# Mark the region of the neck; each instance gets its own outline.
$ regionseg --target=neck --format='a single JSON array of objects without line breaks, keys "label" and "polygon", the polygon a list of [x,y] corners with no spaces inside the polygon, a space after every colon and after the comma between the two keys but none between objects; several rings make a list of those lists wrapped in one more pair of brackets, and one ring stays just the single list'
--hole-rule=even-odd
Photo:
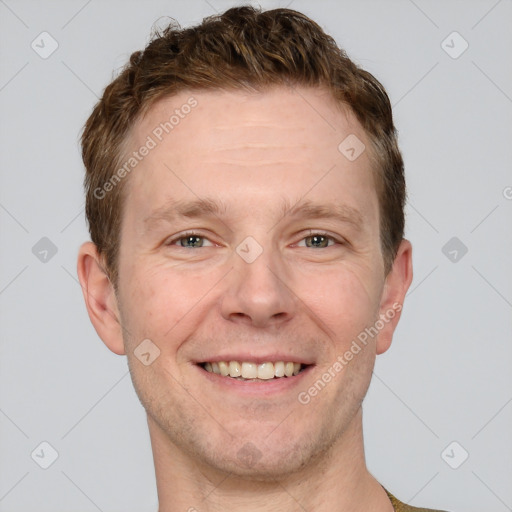
[{"label": "neck", "polygon": [[159,503],[159,512],[220,512],[236,510],[251,512],[314,510],[320,512],[371,510],[378,512],[392,512],[393,508],[384,490],[368,471],[365,464],[362,433],[362,415],[360,410],[341,438],[314,462],[294,473],[272,481],[255,480],[223,472],[209,465],[204,464],[172,443],[163,431],[148,416],[148,421],[154,457]]}]

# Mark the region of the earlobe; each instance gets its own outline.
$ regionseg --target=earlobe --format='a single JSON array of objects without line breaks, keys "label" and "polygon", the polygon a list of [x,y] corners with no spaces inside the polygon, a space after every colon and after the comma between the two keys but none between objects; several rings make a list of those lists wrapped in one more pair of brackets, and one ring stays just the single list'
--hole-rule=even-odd
[{"label": "earlobe", "polygon": [[125,353],[116,295],[114,288],[103,266],[101,258],[94,243],[86,242],[80,247],[77,265],[77,271],[89,317],[98,335],[112,352],[121,355]]},{"label": "earlobe", "polygon": [[400,318],[406,293],[412,281],[413,274],[412,261],[412,248],[411,243],[407,240],[403,239],[397,252],[392,268],[386,278],[380,306],[380,317],[384,326],[380,331],[378,337],[376,347],[377,354],[380,354],[388,350],[391,344],[393,334]]}]

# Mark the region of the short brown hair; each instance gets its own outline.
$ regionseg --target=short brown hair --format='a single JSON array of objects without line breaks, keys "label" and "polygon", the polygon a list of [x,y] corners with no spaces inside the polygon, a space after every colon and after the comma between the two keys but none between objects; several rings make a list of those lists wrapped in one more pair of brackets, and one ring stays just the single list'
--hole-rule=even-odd
[{"label": "short brown hair", "polygon": [[325,87],[340,104],[351,109],[366,132],[371,146],[370,154],[374,161],[377,192],[379,200],[381,244],[386,274],[390,269],[403,236],[404,222],[405,184],[403,162],[398,146],[390,101],[382,85],[368,72],[358,67],[321,27],[303,14],[289,9],[262,10],[248,6],[230,8],[222,14],[205,18],[198,26],[182,29],[174,22],[161,32],[156,33],[145,49],[132,54],[127,65],[112,83],[108,85],[85,125],[82,137],[82,155],[85,166],[86,214],[92,239],[105,261],[106,269],[115,286],[117,279],[117,260],[123,204],[123,182],[101,197],[98,192],[113,176],[121,162],[125,144],[131,128],[140,116],[158,100],[185,90],[223,89],[228,90],[249,88],[259,90],[275,85]]}]

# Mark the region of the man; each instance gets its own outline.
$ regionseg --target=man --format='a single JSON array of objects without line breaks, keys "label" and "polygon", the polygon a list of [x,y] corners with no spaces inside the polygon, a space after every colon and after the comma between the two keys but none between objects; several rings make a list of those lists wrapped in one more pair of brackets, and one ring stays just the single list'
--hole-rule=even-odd
[{"label": "man", "polygon": [[147,414],[155,465],[160,511],[369,511],[418,510],[398,502],[367,470],[364,459],[361,404],[368,388],[376,355],[388,350],[412,276],[411,244],[403,238],[405,189],[402,159],[398,148],[389,99],[375,77],[357,67],[313,21],[296,11],[280,9],[265,12],[242,6],[203,21],[202,25],[182,30],[173,25],[154,38],[143,52],[135,52],[123,72],[109,85],[86,124],[82,140],[86,176],[87,212],[92,240],[80,248],[78,272],[91,322],[110,351],[126,355],[135,388]]}]

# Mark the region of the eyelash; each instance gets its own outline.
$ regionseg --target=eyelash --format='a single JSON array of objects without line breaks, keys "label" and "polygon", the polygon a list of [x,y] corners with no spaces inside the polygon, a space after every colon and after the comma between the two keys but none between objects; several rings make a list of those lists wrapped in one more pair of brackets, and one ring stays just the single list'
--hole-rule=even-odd
[{"label": "eyelash", "polygon": [[317,236],[324,237],[328,239],[328,241],[332,241],[333,243],[332,245],[328,245],[327,247],[331,247],[333,245],[337,244],[339,245],[343,243],[338,239],[332,236],[325,232],[321,231],[313,231],[311,230],[308,235],[301,238],[300,241],[301,242],[307,238],[311,238]]},{"label": "eyelash", "polygon": [[181,240],[184,239],[191,237],[196,237],[206,239],[210,241],[212,243],[207,237],[201,234],[196,232],[190,231],[191,232],[186,232],[179,235],[169,240],[165,243],[165,245],[170,246],[174,245]]},{"label": "eyelash", "polygon": [[[205,236],[201,234],[196,232],[190,231],[179,235],[165,243],[165,245],[170,246],[174,245],[181,240],[190,237],[196,237],[205,239],[209,241],[213,244],[213,242]],[[342,241],[332,236],[325,232],[319,231],[311,231],[308,235],[301,238],[300,241],[301,242],[307,238],[318,236],[324,237],[333,242],[333,244],[326,247],[330,247],[335,244],[343,244]]]}]

